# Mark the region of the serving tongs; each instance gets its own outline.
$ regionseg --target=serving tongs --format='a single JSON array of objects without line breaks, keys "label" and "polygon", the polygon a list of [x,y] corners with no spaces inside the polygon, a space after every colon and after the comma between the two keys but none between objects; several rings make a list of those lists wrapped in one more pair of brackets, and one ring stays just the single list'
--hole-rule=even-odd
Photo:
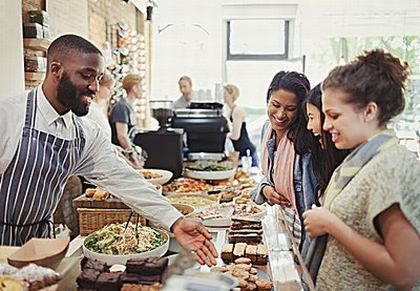
[{"label": "serving tongs", "polygon": [[134,214],[136,214],[135,233],[135,236],[137,240],[139,237],[138,229],[139,221],[139,214],[135,213],[134,209],[133,211],[132,209],[131,211],[128,218],[127,222],[126,222],[123,234],[125,234],[126,231],[133,215]]},{"label": "serving tongs", "polygon": [[216,189],[207,191],[206,193],[210,195],[215,194],[220,194],[222,192],[232,192],[238,190],[235,187],[231,186],[221,189]]}]

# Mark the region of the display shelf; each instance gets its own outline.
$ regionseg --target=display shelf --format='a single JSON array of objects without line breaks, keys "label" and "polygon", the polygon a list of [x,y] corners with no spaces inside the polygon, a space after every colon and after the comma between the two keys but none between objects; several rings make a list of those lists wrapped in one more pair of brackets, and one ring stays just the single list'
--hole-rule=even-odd
[{"label": "display shelf", "polygon": [[50,41],[46,39],[40,39],[24,38],[23,40],[23,44],[25,48],[27,48],[37,50],[46,51],[50,43]]},{"label": "display shelf", "polygon": [[43,81],[45,77],[45,73],[26,72],[25,73],[25,80],[28,81]]}]

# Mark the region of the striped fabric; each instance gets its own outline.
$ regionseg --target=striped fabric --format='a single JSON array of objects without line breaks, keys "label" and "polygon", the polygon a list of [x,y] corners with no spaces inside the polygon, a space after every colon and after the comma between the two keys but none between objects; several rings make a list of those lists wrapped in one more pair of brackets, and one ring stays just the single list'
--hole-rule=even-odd
[{"label": "striped fabric", "polygon": [[361,145],[348,155],[341,165],[335,170],[325,192],[324,208],[331,209],[334,201],[344,188],[366,163],[378,153],[383,151],[392,146],[398,144],[398,140],[393,130],[389,129],[383,131],[372,137],[365,143]]},{"label": "striped fabric", "polygon": [[72,140],[62,139],[34,128],[36,119],[37,97],[34,89],[28,96],[26,109],[25,122],[20,143],[12,161],[0,179],[0,219],[0,245],[21,245],[33,237],[47,237],[51,235],[52,221],[53,214],[59,202],[68,178],[78,164],[85,140],[78,119],[73,119],[76,130],[76,138]]}]

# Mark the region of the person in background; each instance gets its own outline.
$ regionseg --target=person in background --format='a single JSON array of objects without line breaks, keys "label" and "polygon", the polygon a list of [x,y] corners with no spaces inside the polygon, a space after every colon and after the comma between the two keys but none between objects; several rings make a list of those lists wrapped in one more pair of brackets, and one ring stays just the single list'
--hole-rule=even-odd
[{"label": "person in background", "polygon": [[235,104],[235,102],[238,98],[240,93],[238,87],[234,85],[229,84],[224,86],[224,100],[225,104],[229,107],[230,111],[230,116],[229,118],[232,124],[232,130],[228,137],[229,137],[232,142],[234,149],[240,153],[240,158],[248,155],[246,151],[249,151],[249,154],[252,158],[252,166],[258,166],[258,157],[256,151],[255,145],[250,141],[247,130],[246,125],[246,114],[245,109]]},{"label": "person in background", "polygon": [[332,141],[332,137],[330,133],[322,129],[322,126],[325,120],[325,115],[322,111],[321,97],[322,95],[321,88],[321,84],[317,84],[309,93],[305,101],[305,114],[307,118],[307,129],[312,132],[314,137],[311,148],[311,158],[313,170],[318,183],[317,205],[320,206],[320,202],[332,175],[333,171],[341,164],[344,159],[350,152],[349,150],[341,149],[337,149]]},{"label": "person in background", "polygon": [[111,142],[112,137],[110,124],[108,120],[108,108],[110,97],[111,97],[114,84],[114,80],[111,74],[108,70],[105,70],[104,74],[102,78],[99,82],[99,89],[92,102],[90,106],[89,112],[86,117],[91,119],[98,123],[103,130],[106,135]]},{"label": "person in background", "polygon": [[[325,120],[325,115],[322,111],[321,97],[322,95],[320,83],[309,92],[305,102],[305,114],[307,118],[307,129],[312,132],[313,136],[311,143],[311,162],[314,174],[317,181],[317,189],[315,197],[315,205],[320,206],[326,188],[334,170],[341,164],[345,157],[349,154],[349,150],[341,150],[337,149],[332,141],[330,132],[322,130],[322,126]],[[314,280],[317,274],[322,256],[314,247],[310,248],[311,240],[307,235],[303,244],[301,254],[304,259],[307,268]]]},{"label": "person in background", "polygon": [[262,142],[261,165],[263,177],[253,195],[255,202],[259,204],[266,202],[272,205],[277,204],[281,205],[287,217],[287,221],[296,243],[301,249],[306,236],[303,227],[303,212],[311,206],[315,200],[317,182],[312,170],[312,165],[310,161],[310,146],[311,134],[306,128],[306,123],[303,105],[305,99],[310,89],[310,84],[305,75],[295,72],[287,72],[281,71],[274,76],[267,93],[267,113],[269,120],[264,124],[262,132]]},{"label": "person in background", "polygon": [[130,131],[135,128],[137,124],[137,120],[134,107],[136,99],[140,97],[141,92],[140,85],[141,77],[137,74],[129,74],[123,78],[122,86],[126,92],[126,97],[122,97],[112,108],[109,117],[109,122],[111,126],[111,131],[112,135],[111,139],[112,143],[118,146],[117,148],[120,154],[122,154],[132,167],[139,169],[143,167],[144,162],[142,149],[138,146],[135,146],[132,142],[129,135]]},{"label": "person in background", "polygon": [[136,99],[140,97],[141,92],[140,85],[141,80],[140,75],[136,74],[129,74],[123,78],[122,82],[122,86],[126,92],[126,97],[123,97],[118,100],[111,110],[109,118],[109,122],[111,126],[112,134],[112,143],[116,145],[120,146],[124,149],[128,149],[131,148],[132,144],[128,134],[131,129],[136,126],[136,116],[134,107]]},{"label": "person in background", "polygon": [[45,238],[52,235],[52,216],[62,196],[64,187],[69,177],[73,175],[82,175],[94,184],[117,197],[132,209],[147,218],[162,225],[174,234],[180,245],[193,251],[200,263],[215,264],[216,251],[211,241],[211,236],[202,224],[185,217],[170,204],[168,200],[158,193],[155,187],[119,158],[100,127],[89,118],[80,118],[88,113],[90,104],[98,91],[99,83],[104,71],[104,59],[101,52],[91,43],[80,36],[68,34],[59,37],[52,42],[47,50],[47,73],[43,83],[29,92],[14,97],[4,98],[0,101],[0,177],[0,245],[22,245],[34,237]]},{"label": "person in background", "polygon": [[400,145],[394,130],[386,128],[389,121],[403,111],[405,106],[404,91],[409,72],[407,63],[403,63],[397,58],[381,50],[374,50],[365,53],[352,62],[343,66],[339,66],[332,70],[322,84],[322,105],[326,118],[323,128],[331,133],[333,142],[338,149],[353,149],[340,166],[335,170],[325,192],[323,206],[308,210],[304,215],[304,225],[311,238],[328,234],[328,240],[316,282],[317,290],[412,290],[416,285],[416,291],[420,286],[420,206],[420,163],[404,146]]},{"label": "person in background", "polygon": [[193,94],[192,85],[192,81],[190,77],[185,75],[180,78],[178,82],[180,91],[182,95],[173,103],[173,109],[184,109],[189,107],[193,98],[194,92]]}]

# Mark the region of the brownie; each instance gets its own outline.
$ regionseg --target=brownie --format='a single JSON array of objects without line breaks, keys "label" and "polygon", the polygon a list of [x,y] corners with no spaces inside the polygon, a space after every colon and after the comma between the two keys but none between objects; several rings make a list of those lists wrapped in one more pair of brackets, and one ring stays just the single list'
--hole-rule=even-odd
[{"label": "brownie", "polygon": [[234,245],[232,244],[226,244],[222,246],[221,256],[222,260],[226,262],[230,262],[233,261],[234,257],[233,256],[233,251]]},{"label": "brownie", "polygon": [[166,258],[152,257],[154,258],[140,259],[131,259],[127,261],[126,265],[127,269],[126,268],[127,273],[145,274],[150,275],[161,275],[167,267],[168,265],[168,259]]},{"label": "brownie", "polygon": [[141,277],[139,274],[129,273],[123,272],[119,277],[119,285],[121,286],[124,284],[139,284],[141,281]]},{"label": "brownie", "polygon": [[116,272],[114,273],[101,273],[97,279],[96,282],[96,288],[102,291],[117,291],[120,289],[119,286],[119,278],[122,273]]},{"label": "brownie", "polygon": [[154,283],[160,283],[161,281],[162,276],[160,275],[140,275],[140,283],[143,284],[150,285]]},{"label": "brownie", "polygon": [[86,269],[81,272],[81,274],[77,277],[76,281],[79,287],[85,289],[95,289],[96,281],[96,280],[100,273],[98,270],[90,269]]},{"label": "brownie", "polygon": [[253,230],[261,230],[262,228],[262,227],[261,223],[245,223],[234,221],[236,222],[232,222],[230,229],[233,230],[242,230],[246,229]]},{"label": "brownie", "polygon": [[248,244],[256,244],[261,243],[262,239],[261,235],[255,234],[229,234],[228,238],[229,242],[230,243],[234,243],[245,242]]},{"label": "brownie", "polygon": [[247,244],[245,243],[236,243],[234,249],[233,254],[235,258],[242,257],[245,255],[245,250],[247,246]]},{"label": "brownie", "polygon": [[121,291],[155,291],[160,290],[162,289],[162,285],[157,283],[158,284],[149,285],[131,284],[124,284],[121,289]]},{"label": "brownie", "polygon": [[245,256],[250,259],[251,259],[252,263],[255,263],[257,260],[257,246],[253,245],[248,245],[245,251]]},{"label": "brownie", "polygon": [[108,270],[107,266],[98,261],[84,258],[81,262],[81,266],[82,270],[89,269],[93,269],[98,271],[102,273],[105,272],[109,271]]},{"label": "brownie", "polygon": [[257,246],[257,259],[256,264],[264,265],[267,264],[268,260],[268,251],[266,246],[261,244]]}]

